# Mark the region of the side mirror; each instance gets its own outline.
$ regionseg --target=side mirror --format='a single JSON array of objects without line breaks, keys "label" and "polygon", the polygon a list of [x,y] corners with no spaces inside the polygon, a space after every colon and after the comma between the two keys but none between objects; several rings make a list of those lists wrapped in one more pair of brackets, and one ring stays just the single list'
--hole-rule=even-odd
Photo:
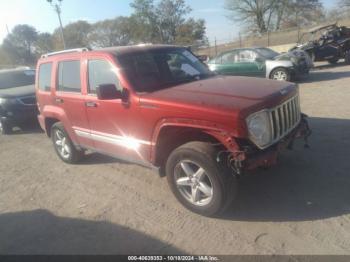
[{"label": "side mirror", "polygon": [[97,96],[99,100],[105,100],[122,99],[123,97],[123,95],[121,91],[119,90],[117,90],[116,86],[113,84],[102,84],[104,85],[99,85],[96,90]]}]

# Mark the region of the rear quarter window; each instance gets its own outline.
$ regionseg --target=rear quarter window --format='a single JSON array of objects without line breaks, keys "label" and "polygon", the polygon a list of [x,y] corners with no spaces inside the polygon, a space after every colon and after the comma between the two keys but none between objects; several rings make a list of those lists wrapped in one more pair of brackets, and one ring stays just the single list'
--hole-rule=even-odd
[{"label": "rear quarter window", "polygon": [[52,63],[44,63],[46,64],[41,64],[39,67],[38,87],[40,89],[38,90],[46,91],[50,91],[51,87],[52,66]]},{"label": "rear quarter window", "polygon": [[60,91],[69,92],[80,93],[81,91],[81,87],[80,66],[80,61],[78,60],[74,60],[70,61],[64,61],[59,63],[58,68],[58,86],[57,90]]}]

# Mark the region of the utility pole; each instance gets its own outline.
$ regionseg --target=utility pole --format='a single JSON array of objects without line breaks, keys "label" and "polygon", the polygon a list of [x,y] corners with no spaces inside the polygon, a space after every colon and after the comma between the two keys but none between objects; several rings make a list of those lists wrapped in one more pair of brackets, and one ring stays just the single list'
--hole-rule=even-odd
[{"label": "utility pole", "polygon": [[242,48],[242,39],[241,32],[239,32],[239,38],[240,48]]},{"label": "utility pole", "polygon": [[10,33],[7,23],[6,26],[7,33],[9,36]]},{"label": "utility pole", "polygon": [[217,56],[217,40],[215,36],[215,56]]},{"label": "utility pole", "polygon": [[57,0],[57,2],[53,3],[53,0],[47,0],[54,9],[58,16],[60,27],[61,36],[63,44],[64,49],[66,49],[66,46],[64,36],[62,23],[61,16],[61,5],[63,0]]}]

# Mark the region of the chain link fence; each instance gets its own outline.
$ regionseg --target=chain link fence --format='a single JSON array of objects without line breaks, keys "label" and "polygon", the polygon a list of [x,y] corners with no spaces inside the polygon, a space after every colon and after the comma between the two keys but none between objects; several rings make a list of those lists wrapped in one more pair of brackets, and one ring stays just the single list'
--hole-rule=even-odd
[{"label": "chain link fence", "polygon": [[[302,36],[302,35],[315,26],[316,25],[305,28],[299,28],[297,27],[279,31],[273,32],[268,32],[259,36],[243,36],[240,34],[234,39],[212,39],[209,42],[209,47],[202,48],[197,51],[198,55],[206,55],[210,57],[213,57],[223,52],[231,50],[236,48],[240,48],[256,46],[278,47],[283,45],[292,46],[296,44]],[[350,27],[350,20],[343,20],[338,22],[338,25],[346,26]],[[308,40],[304,38],[303,41]],[[328,23],[331,24],[332,22]]]}]

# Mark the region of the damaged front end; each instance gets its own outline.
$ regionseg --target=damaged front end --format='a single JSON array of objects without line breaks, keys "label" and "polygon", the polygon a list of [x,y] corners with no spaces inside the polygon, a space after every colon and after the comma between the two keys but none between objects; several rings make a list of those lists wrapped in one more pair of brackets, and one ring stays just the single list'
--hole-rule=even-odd
[{"label": "damaged front end", "polygon": [[[288,134],[274,144],[269,147],[264,149],[260,149],[250,142],[245,140],[246,141],[238,141],[238,145],[241,150],[230,151],[226,156],[227,165],[233,170],[234,174],[240,175],[247,171],[251,171],[261,167],[266,168],[270,167],[276,164],[278,159],[278,155],[285,149],[293,149],[294,141],[297,139],[303,139],[305,143],[303,147],[307,148],[309,147],[308,142],[308,138],[311,134],[311,130],[308,123],[306,115],[302,114],[299,124]],[[222,159],[219,154],[218,160]]]}]

